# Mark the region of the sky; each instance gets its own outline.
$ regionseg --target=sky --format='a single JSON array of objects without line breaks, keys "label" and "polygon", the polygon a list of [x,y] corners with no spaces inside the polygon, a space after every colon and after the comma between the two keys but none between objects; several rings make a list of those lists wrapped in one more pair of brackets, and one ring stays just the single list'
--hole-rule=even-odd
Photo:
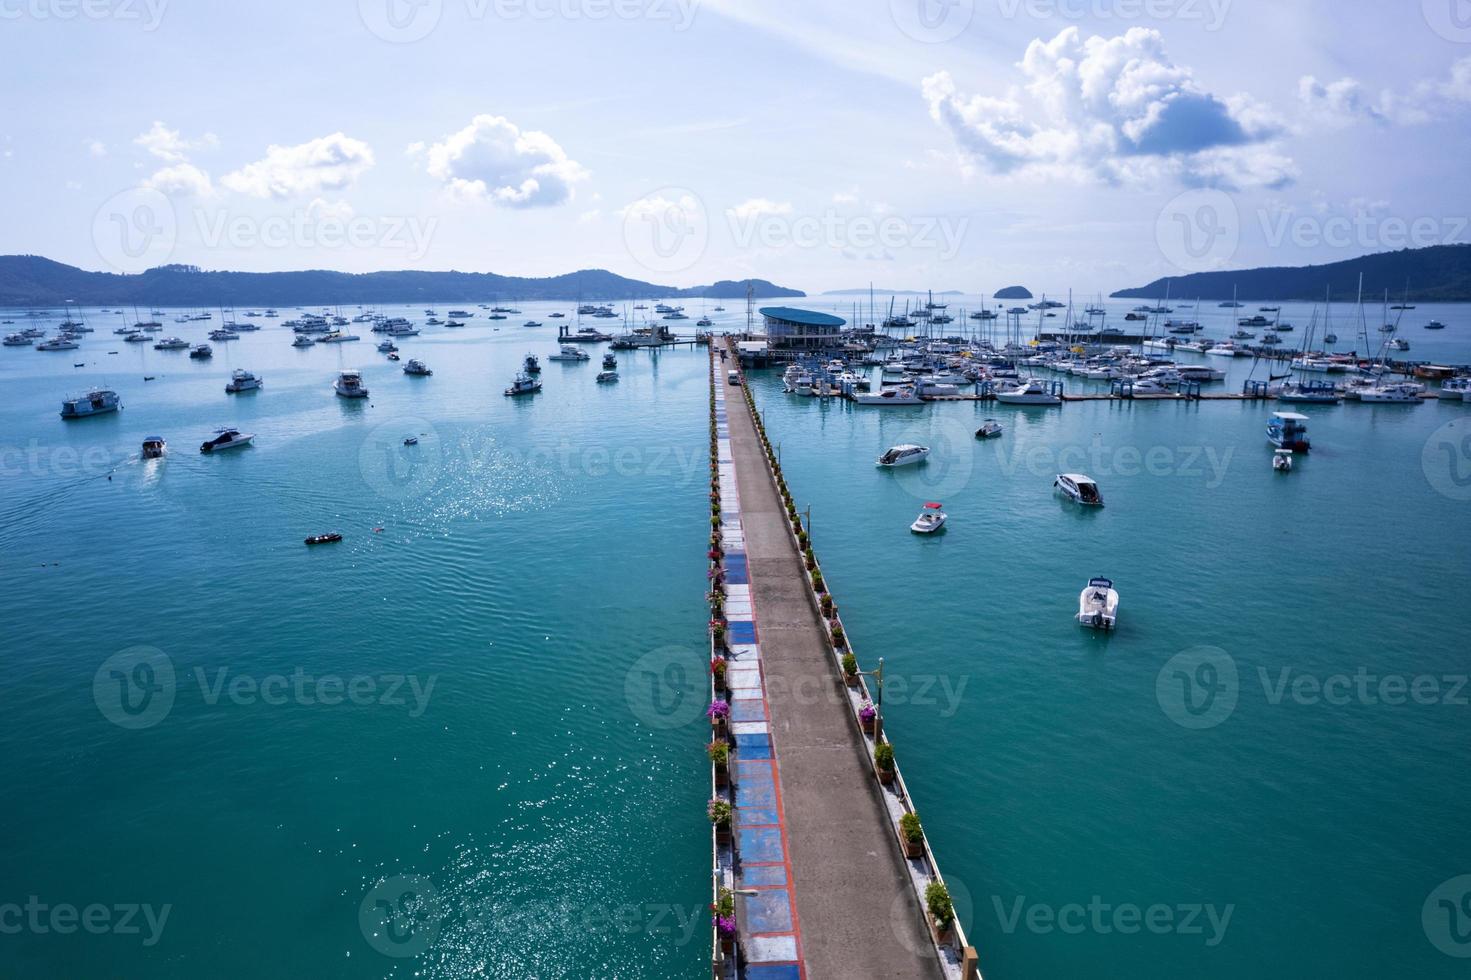
[{"label": "sky", "polygon": [[672,286],[757,276],[812,293],[847,288],[991,291],[1010,285],[1089,296],[1184,272],[1329,262],[1389,249],[1471,241],[1471,0],[344,0],[225,4],[200,0],[0,0],[0,254],[36,253],[87,269],[130,272],[169,262],[247,271],[445,269],[543,277],[591,267]]}]

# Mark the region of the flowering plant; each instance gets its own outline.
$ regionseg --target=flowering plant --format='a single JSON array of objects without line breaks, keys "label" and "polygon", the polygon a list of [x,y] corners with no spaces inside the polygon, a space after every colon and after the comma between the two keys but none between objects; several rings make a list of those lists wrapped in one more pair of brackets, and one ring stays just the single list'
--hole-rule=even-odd
[{"label": "flowering plant", "polygon": [[865,724],[873,721],[876,717],[876,710],[870,701],[866,700],[861,704],[859,711],[859,717]]},{"label": "flowering plant", "polygon": [[717,699],[711,703],[707,711],[707,716],[712,720],[718,720],[728,718],[730,713],[730,706],[727,700],[721,699]]}]

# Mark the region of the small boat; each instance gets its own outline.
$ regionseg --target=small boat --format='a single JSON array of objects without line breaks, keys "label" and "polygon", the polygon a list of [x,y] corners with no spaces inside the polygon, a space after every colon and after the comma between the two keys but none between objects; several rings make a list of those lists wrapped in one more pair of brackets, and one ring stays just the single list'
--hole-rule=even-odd
[{"label": "small boat", "polygon": [[878,467],[891,468],[921,463],[926,460],[930,453],[930,448],[923,446],[908,444],[893,447],[888,450],[875,461]]},{"label": "small boat", "polygon": [[1115,628],[1119,598],[1111,580],[1103,577],[1096,577],[1091,579],[1079,596],[1079,611],[1076,619],[1080,624],[1094,629],[1111,630]]},{"label": "small boat", "polygon": [[400,355],[396,352],[387,354],[387,360],[394,362],[400,361]]},{"label": "small boat", "polygon": [[447,321],[443,324],[448,328],[464,328],[465,322],[452,319]]},{"label": "small boat", "polygon": [[1090,477],[1080,474],[1058,474],[1055,480],[1054,487],[1062,492],[1066,497],[1084,506],[1104,506],[1104,501],[1096,482]]},{"label": "small boat", "polygon": [[617,372],[613,370],[606,370],[597,374],[596,379],[597,383],[614,383],[618,381],[619,377]]},{"label": "small boat", "polygon": [[1410,345],[1409,341],[1401,337],[1397,337],[1389,341],[1389,347],[1397,351],[1406,351],[1410,350]]},{"label": "small boat", "polygon": [[148,436],[143,440],[141,454],[142,459],[157,459],[165,455],[166,449],[166,442],[162,436]]},{"label": "small boat", "polygon": [[1425,324],[1424,329],[1431,330],[1441,330],[1445,329],[1445,324],[1437,320],[1433,320]]},{"label": "small boat", "polygon": [[369,392],[363,384],[360,373],[355,371],[342,371],[334,382],[334,390],[338,396],[351,399],[364,398],[368,397]]},{"label": "small boat", "polygon": [[251,443],[255,434],[243,434],[234,429],[224,428],[216,430],[217,436],[201,444],[201,453],[209,453],[242,447]]},{"label": "small boat", "polygon": [[411,359],[404,365],[403,370],[405,374],[416,376],[430,376],[434,373],[424,362],[416,359]]},{"label": "small boat", "polygon": [[209,344],[205,343],[201,343],[192,348],[189,353],[190,359],[208,359],[212,358],[213,350]]},{"label": "small boat", "polygon": [[1328,344],[1332,344],[1337,343],[1338,339],[1339,339],[1336,333],[1326,333],[1323,338],[1324,342]]},{"label": "small boat", "polygon": [[564,343],[557,354],[547,356],[548,360],[555,361],[577,362],[591,360],[590,355],[576,346]]},{"label": "small boat", "polygon": [[1290,412],[1274,412],[1267,428],[1269,442],[1277,448],[1295,452],[1307,453],[1310,449],[1306,424],[1309,420],[1307,416]]},{"label": "small boat", "polygon": [[524,365],[524,372],[532,375],[539,374],[541,370],[538,358],[533,354],[529,354],[525,356]]},{"label": "small boat", "polygon": [[312,536],[305,538],[304,542],[307,546],[329,543],[340,542],[342,539],[342,534],[335,532],[321,534]]},{"label": "small boat", "polygon": [[947,516],[942,509],[942,504],[935,502],[925,503],[924,509],[911,525],[911,532],[925,534],[931,534],[940,530],[945,524]]},{"label": "small boat", "polygon": [[305,334],[301,334],[296,337],[291,346],[295,348],[307,348],[312,347],[316,344],[313,338]]},{"label": "small boat", "polygon": [[980,439],[987,439],[1000,437],[1003,432],[1003,428],[1000,423],[993,419],[986,419],[981,427],[975,432],[975,438]]},{"label": "small boat", "polygon": [[119,411],[121,405],[120,398],[116,392],[109,389],[93,389],[84,396],[64,400],[60,415],[62,419],[82,418]]},{"label": "small boat", "polygon": [[542,323],[532,320],[528,320],[522,325],[525,327],[538,327],[542,326]]},{"label": "small boat", "polygon": [[505,390],[504,394],[508,396],[519,396],[539,393],[542,389],[542,383],[525,372],[517,375],[510,387]]},{"label": "small boat", "polygon": [[1272,464],[1274,471],[1283,473],[1290,472],[1293,468],[1293,452],[1288,449],[1274,449]]},{"label": "small boat", "polygon": [[602,361],[602,365],[605,370],[614,370],[617,366],[617,358],[613,353],[609,352],[604,354]]},{"label": "small boat", "polygon": [[419,440],[416,436],[405,437],[403,441],[403,446],[413,446],[418,444]]},{"label": "small boat", "polygon": [[226,393],[239,393],[262,388],[263,378],[243,369],[237,369],[232,372],[231,379],[225,386]]},{"label": "small boat", "polygon": [[385,339],[377,345],[377,351],[385,354],[398,352],[398,349],[391,339]]}]

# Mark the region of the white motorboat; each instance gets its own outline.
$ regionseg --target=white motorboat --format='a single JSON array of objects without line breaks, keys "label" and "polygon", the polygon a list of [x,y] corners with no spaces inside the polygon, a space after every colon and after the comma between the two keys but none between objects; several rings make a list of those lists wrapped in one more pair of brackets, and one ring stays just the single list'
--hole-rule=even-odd
[{"label": "white motorboat", "polygon": [[338,396],[346,398],[368,398],[369,392],[363,384],[360,373],[355,371],[342,371],[334,382],[334,390]]},{"label": "white motorboat", "polygon": [[1420,396],[1420,386],[1414,384],[1398,383],[1390,383],[1357,388],[1357,397],[1360,402],[1383,404],[1420,404],[1423,400]]},{"label": "white motorboat", "polygon": [[529,327],[533,328],[543,326],[540,322],[532,320],[528,320],[522,325],[525,327]]},{"label": "white motorboat", "polygon": [[210,453],[242,447],[251,443],[255,434],[243,434],[234,429],[223,428],[216,430],[216,436],[201,445],[201,453]]},{"label": "white motorboat", "polygon": [[1000,423],[993,419],[986,419],[981,427],[976,431],[975,436],[978,439],[986,439],[1000,437],[1003,432],[1003,428]]},{"label": "white motorboat", "polygon": [[239,393],[261,388],[264,379],[244,369],[237,369],[232,372],[231,379],[225,386],[226,393]]},{"label": "white motorboat", "polygon": [[189,346],[188,342],[179,337],[166,337],[157,342],[153,345],[155,350],[176,350],[187,349]]},{"label": "white motorboat", "polygon": [[166,452],[166,442],[164,438],[156,435],[145,437],[142,443],[141,454],[141,459],[157,459],[164,456]]},{"label": "white motorboat", "polygon": [[1293,468],[1293,452],[1288,449],[1274,449],[1272,464],[1275,472],[1290,472]]},{"label": "white motorboat", "polygon": [[1054,406],[1062,404],[1062,398],[1051,391],[1047,383],[1037,378],[1024,383],[1013,389],[999,392],[995,396],[998,403],[1019,405]]},{"label": "white motorboat", "polygon": [[511,387],[505,389],[504,394],[508,396],[517,396],[533,394],[542,391],[542,383],[538,380],[525,373],[521,373],[516,376]]},{"label": "white motorboat", "polygon": [[320,337],[317,342],[322,344],[351,342],[360,340],[360,336],[340,331],[332,331]]},{"label": "white motorboat", "polygon": [[239,335],[235,331],[228,329],[216,329],[209,332],[207,336],[210,340],[217,341],[227,341],[239,339]]},{"label": "white motorboat", "polygon": [[417,376],[430,376],[434,373],[423,361],[416,359],[411,359],[403,365],[403,372],[408,375]]},{"label": "white motorboat", "polygon": [[885,389],[877,393],[859,393],[852,396],[853,401],[859,405],[882,406],[903,406],[922,405],[923,402],[912,387],[900,386]]},{"label": "white motorboat", "polygon": [[1095,629],[1112,630],[1116,625],[1119,597],[1110,578],[1096,577],[1091,579],[1080,595],[1077,620],[1081,625]]},{"label": "white motorboat", "polygon": [[555,361],[577,362],[591,360],[590,355],[581,349],[571,344],[562,344],[557,354],[547,356],[548,360]]},{"label": "white motorboat", "polygon": [[31,346],[34,342],[32,338],[19,333],[13,333],[5,336],[3,341],[3,345],[16,347],[23,346]]},{"label": "white motorboat", "polygon": [[1471,378],[1453,378],[1442,382],[1438,392],[1438,399],[1448,401],[1471,401],[1471,382]]},{"label": "white motorboat", "polygon": [[878,467],[891,468],[921,463],[930,455],[929,447],[907,444],[893,447],[888,450],[875,461]]},{"label": "white motorboat", "polygon": [[925,503],[924,509],[911,525],[911,532],[925,534],[932,534],[943,528],[947,519],[947,514],[943,512],[941,503],[936,502]]},{"label": "white motorboat", "polygon": [[1055,480],[1054,487],[1070,499],[1082,505],[1102,507],[1105,503],[1096,482],[1090,477],[1080,474],[1058,474]]},{"label": "white motorboat", "polygon": [[962,389],[956,384],[940,382],[932,379],[921,379],[916,382],[916,393],[922,398],[930,398],[959,395]]},{"label": "white motorboat", "polygon": [[76,341],[66,336],[62,336],[47,340],[35,346],[35,349],[41,351],[55,351],[77,349],[79,346]]},{"label": "white motorboat", "polygon": [[617,371],[613,370],[606,370],[600,372],[596,377],[597,383],[614,383],[618,381],[619,377]]},{"label": "white motorboat", "polygon": [[60,414],[62,419],[74,419],[115,412],[121,408],[120,398],[116,392],[109,389],[93,389],[83,396],[64,400]]},{"label": "white motorboat", "polygon": [[295,348],[309,348],[315,345],[313,338],[305,334],[301,334],[296,337],[291,346]]}]

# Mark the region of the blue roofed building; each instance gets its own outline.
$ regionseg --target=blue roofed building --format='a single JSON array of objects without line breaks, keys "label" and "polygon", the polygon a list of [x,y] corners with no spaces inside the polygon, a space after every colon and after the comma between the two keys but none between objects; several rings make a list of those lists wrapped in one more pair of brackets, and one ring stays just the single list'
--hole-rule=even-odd
[{"label": "blue roofed building", "polygon": [[809,350],[836,347],[843,343],[842,331],[846,324],[845,320],[839,317],[823,313],[787,307],[768,307],[760,309],[770,348],[774,350]]}]

